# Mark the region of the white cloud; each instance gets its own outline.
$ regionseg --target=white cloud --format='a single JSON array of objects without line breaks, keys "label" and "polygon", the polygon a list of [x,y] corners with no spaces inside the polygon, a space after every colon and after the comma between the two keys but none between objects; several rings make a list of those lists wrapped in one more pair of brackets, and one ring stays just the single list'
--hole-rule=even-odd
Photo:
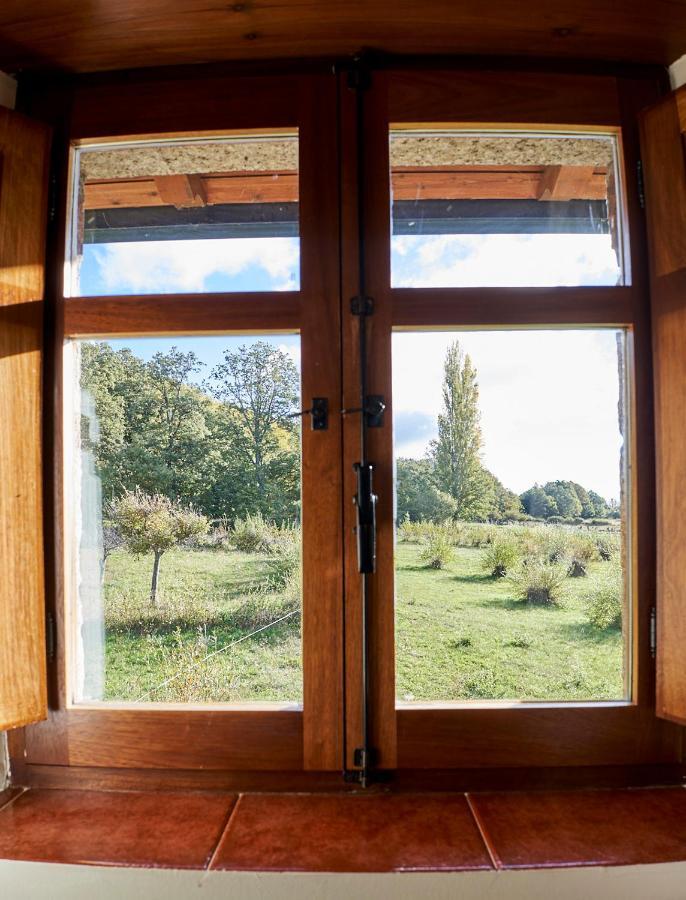
[{"label": "white cloud", "polygon": [[[215,285],[214,290],[290,290],[298,287],[299,265],[299,241],[295,238],[250,238],[246,239],[229,239],[162,241],[105,244],[86,248],[94,257],[97,267],[97,289],[92,293],[138,293],[201,292],[207,290],[207,281],[214,276],[226,282]],[[88,294],[91,290],[82,283],[82,290]]]},{"label": "white cloud", "polygon": [[497,234],[493,235],[473,235],[397,236],[392,239],[392,287],[507,286],[616,285],[620,273],[609,235],[595,234],[540,234],[530,235]]},{"label": "white cloud", "polygon": [[[393,374],[394,414],[402,440],[396,443],[397,456],[423,457],[436,428],[435,424],[442,405],[441,388],[445,350],[457,338],[477,368],[484,443],[483,462],[510,489],[521,492],[537,481],[571,479],[607,497],[619,497],[619,455],[621,444],[617,408],[619,392],[615,330],[576,330],[572,331],[512,331],[417,333],[396,333],[393,338]],[[422,427],[411,424],[419,421],[422,413]]]}]

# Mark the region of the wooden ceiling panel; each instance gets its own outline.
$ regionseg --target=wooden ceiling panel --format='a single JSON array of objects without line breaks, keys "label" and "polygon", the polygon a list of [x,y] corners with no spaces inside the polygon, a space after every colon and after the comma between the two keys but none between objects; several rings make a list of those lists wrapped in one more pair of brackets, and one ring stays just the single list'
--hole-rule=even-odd
[{"label": "wooden ceiling panel", "polygon": [[260,0],[221,1],[213,0],[63,0],[5,0],[0,7],[0,68],[9,71],[42,68],[81,72],[228,60],[347,56],[364,47],[392,53],[417,54],[488,54],[597,59],[668,64],[686,52],[686,2],[680,0],[539,0],[460,0]]}]

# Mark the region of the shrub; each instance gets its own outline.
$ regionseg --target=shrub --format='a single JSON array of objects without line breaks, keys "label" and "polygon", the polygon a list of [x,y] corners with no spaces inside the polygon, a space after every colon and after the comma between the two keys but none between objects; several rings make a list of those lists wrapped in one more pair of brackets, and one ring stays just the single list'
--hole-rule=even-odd
[{"label": "shrub", "polygon": [[518,597],[532,604],[557,604],[563,596],[567,570],[564,565],[552,564],[548,562],[531,561],[510,575],[510,580],[514,586]]},{"label": "shrub", "polygon": [[555,564],[563,562],[568,557],[570,553],[572,537],[569,531],[562,528],[555,528],[550,530],[545,536],[544,545],[544,554],[548,562]]},{"label": "shrub", "polygon": [[607,519],[593,519],[588,522],[589,526],[601,527],[605,526],[606,527],[610,525],[610,521]]},{"label": "shrub", "polygon": [[623,584],[621,566],[613,563],[598,579],[591,590],[584,597],[587,618],[594,627],[602,629],[620,628],[622,619],[623,595],[622,587]]},{"label": "shrub", "polygon": [[242,631],[251,632],[269,625],[288,615],[293,614],[284,621],[293,623],[298,621],[297,613],[301,606],[300,581],[299,572],[291,574],[284,587],[284,591],[278,594],[262,589],[258,589],[248,594],[232,615],[232,624]]},{"label": "shrub", "polygon": [[232,528],[229,522],[226,518],[222,518],[213,522],[213,526],[207,535],[197,539],[195,545],[201,549],[214,550],[225,550],[230,548],[231,544]]},{"label": "shrub", "polygon": [[507,641],[506,646],[518,649],[530,649],[532,645],[532,638],[527,634],[515,633],[509,641]]},{"label": "shrub", "polygon": [[268,552],[269,546],[273,540],[276,529],[274,525],[265,520],[261,513],[252,514],[248,513],[244,519],[238,517],[234,523],[231,535],[231,543],[237,550],[247,553],[259,553]]},{"label": "shrub", "polygon": [[561,524],[566,520],[562,516],[558,515],[553,515],[548,517],[547,522],[550,524]]},{"label": "shrub", "polygon": [[483,551],[481,562],[483,569],[488,572],[494,577],[500,578],[505,576],[512,567],[516,564],[520,557],[520,550],[518,544],[514,539],[506,537],[499,537]]},{"label": "shrub", "polygon": [[420,559],[429,567],[435,569],[443,569],[454,557],[453,545],[447,535],[441,530],[438,529],[428,536],[427,542],[420,554]]},{"label": "shrub", "polygon": [[570,577],[585,577],[587,573],[588,564],[597,557],[597,549],[595,540],[588,535],[582,534],[575,534],[570,542],[569,557],[569,573]]},{"label": "shrub", "polygon": [[620,548],[620,541],[618,535],[604,534],[596,537],[596,547],[600,559],[607,562],[612,560],[618,555]]},{"label": "shrub", "polygon": [[407,516],[397,525],[397,536],[399,541],[407,543],[420,543],[422,539],[422,535],[425,528],[425,523],[421,522],[413,522]]},{"label": "shrub", "polygon": [[301,563],[300,542],[300,533],[298,528],[283,528],[278,531],[275,538],[269,545],[268,550],[269,556],[266,562],[270,573],[269,579],[272,590],[280,590],[284,588],[294,573],[299,572]]},{"label": "shrub", "polygon": [[484,547],[492,543],[496,538],[498,534],[498,527],[480,523],[454,523],[455,531],[457,539],[456,542],[458,546],[474,548],[479,548]]}]

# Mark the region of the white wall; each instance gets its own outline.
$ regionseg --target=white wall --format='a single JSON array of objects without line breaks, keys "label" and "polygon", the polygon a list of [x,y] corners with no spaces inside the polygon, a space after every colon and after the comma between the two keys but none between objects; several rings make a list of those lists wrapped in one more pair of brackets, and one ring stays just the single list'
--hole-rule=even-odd
[{"label": "white wall", "polygon": [[5,732],[0,732],[0,791],[4,790],[8,783],[9,779],[9,760],[7,744],[7,736]]},{"label": "white wall", "polygon": [[686,83],[686,55],[684,55],[669,67],[670,80],[672,89],[676,89]]},{"label": "white wall", "polygon": [[186,900],[193,897],[202,900],[322,900],[377,900],[541,900],[683,900],[686,895],[686,862],[650,866],[463,873],[412,873],[371,875],[365,874],[242,873],[224,872],[203,873],[160,870],[112,868],[0,861],[0,895],[8,900],[94,900]]}]

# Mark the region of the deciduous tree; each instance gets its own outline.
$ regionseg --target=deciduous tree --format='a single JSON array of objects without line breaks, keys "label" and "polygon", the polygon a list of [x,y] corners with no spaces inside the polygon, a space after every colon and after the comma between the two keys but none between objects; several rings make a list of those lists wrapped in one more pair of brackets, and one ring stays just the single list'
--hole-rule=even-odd
[{"label": "deciduous tree", "polygon": [[451,495],[456,505],[456,517],[463,519],[482,518],[485,512],[484,474],[480,458],[482,439],[480,424],[479,393],[476,371],[469,356],[464,353],[456,340],[447,350],[444,366],[443,389],[443,411],[438,417],[438,439],[431,444],[437,482],[440,488]]},{"label": "deciduous tree", "polygon": [[154,559],[150,595],[151,603],[156,605],[161,557],[168,550],[190,537],[206,533],[210,522],[205,517],[189,507],[185,508],[160,494],[147,494],[137,490],[125,492],[110,505],[109,517],[123,539],[128,550],[136,555],[154,554]]}]

